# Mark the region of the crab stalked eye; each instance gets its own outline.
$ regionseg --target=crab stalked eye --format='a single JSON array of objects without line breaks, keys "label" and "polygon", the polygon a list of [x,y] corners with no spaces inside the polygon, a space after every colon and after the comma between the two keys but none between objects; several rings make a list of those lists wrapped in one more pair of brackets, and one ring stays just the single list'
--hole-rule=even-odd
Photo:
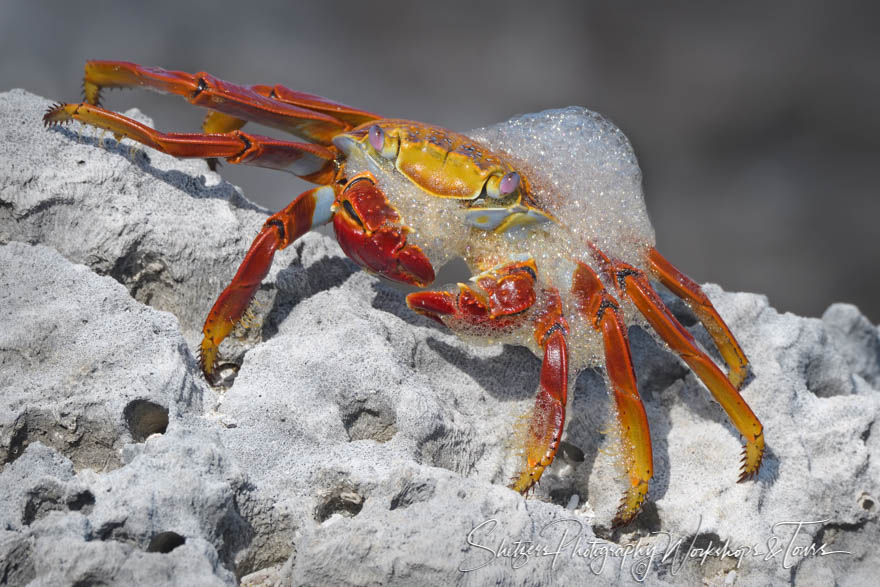
[{"label": "crab stalked eye", "polygon": [[520,177],[518,173],[514,171],[503,176],[495,175],[490,176],[487,181],[485,187],[486,194],[493,199],[498,199],[515,192],[520,182]]},{"label": "crab stalked eye", "polygon": [[387,134],[383,128],[378,125],[374,125],[370,127],[368,134],[369,143],[378,154],[383,158],[393,160],[398,156],[400,142],[398,137],[393,134]]},{"label": "crab stalked eye", "polygon": [[372,125],[369,130],[369,142],[375,150],[381,153],[385,143],[385,134],[382,128],[378,125]]},{"label": "crab stalked eye", "polygon": [[514,192],[517,188],[521,179],[517,172],[513,171],[504,176],[500,182],[499,187],[499,191],[501,195],[506,195]]}]

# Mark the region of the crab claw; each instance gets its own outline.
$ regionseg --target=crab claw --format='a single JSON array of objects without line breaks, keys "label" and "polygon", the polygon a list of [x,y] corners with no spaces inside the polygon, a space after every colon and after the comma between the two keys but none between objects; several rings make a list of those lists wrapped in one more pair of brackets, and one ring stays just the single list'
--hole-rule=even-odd
[{"label": "crab claw", "polygon": [[536,295],[534,288],[537,277],[535,262],[530,259],[523,262],[515,262],[496,267],[473,278],[474,285],[458,284],[458,291],[429,291],[410,293],[405,300],[412,310],[449,326],[490,326],[495,329],[513,328],[522,324],[526,317],[524,313],[535,303]]},{"label": "crab claw", "polygon": [[337,201],[338,210],[334,218],[334,229],[341,248],[349,257],[366,269],[396,281],[422,287],[432,283],[436,275],[429,260],[418,246],[407,243],[408,227],[401,224],[399,215],[370,175],[362,175],[349,182]]}]

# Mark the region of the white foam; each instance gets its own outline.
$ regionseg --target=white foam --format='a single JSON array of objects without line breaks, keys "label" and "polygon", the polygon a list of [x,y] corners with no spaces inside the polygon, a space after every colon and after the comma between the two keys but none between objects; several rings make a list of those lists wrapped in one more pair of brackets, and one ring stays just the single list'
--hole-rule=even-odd
[{"label": "white foam", "polygon": [[531,182],[533,195],[544,210],[554,215],[571,232],[573,255],[590,240],[608,255],[641,266],[645,248],[654,245],[654,231],[647,214],[642,189],[642,175],[630,142],[618,127],[599,114],[581,107],[568,107],[518,117],[464,134],[494,150],[502,152],[517,163]]}]

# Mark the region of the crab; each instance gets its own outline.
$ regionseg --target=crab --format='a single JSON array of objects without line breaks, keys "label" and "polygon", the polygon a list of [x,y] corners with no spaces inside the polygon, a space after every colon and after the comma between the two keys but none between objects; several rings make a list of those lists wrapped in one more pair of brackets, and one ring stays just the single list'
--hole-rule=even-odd
[{"label": "crab", "polygon": [[[85,67],[84,102],[53,105],[44,116],[46,126],[76,120],[178,157],[195,157],[287,171],[317,185],[265,221],[228,286],[221,292],[205,322],[198,360],[208,382],[215,383],[219,345],[247,315],[257,288],[268,273],[274,254],[313,229],[331,222],[341,249],[362,268],[394,281],[426,289],[440,267],[453,258],[462,258],[474,275],[468,283],[408,294],[407,306],[465,338],[526,345],[542,360],[539,388],[523,441],[523,464],[509,487],[526,495],[553,461],[563,436],[568,392],[580,370],[605,364],[628,483],[612,525],[632,522],[644,503],[653,474],[650,431],[634,373],[627,333],[628,324],[646,325],[691,367],[745,440],[739,482],[755,477],[761,465],[764,448],[762,424],[739,393],[748,373],[748,359],[704,291],[657,252],[641,189],[641,176],[629,142],[620,130],[598,114],[577,107],[524,116],[468,135],[417,122],[387,118],[278,85],[236,86],[204,72],[193,74],[116,61],[88,61]],[[210,109],[200,133],[163,133],[99,106],[101,89],[134,87],[181,95],[191,103]],[[726,373],[702,350],[661,300],[650,280],[657,281],[683,300],[706,328],[727,367]],[[309,142],[294,142],[241,132],[247,122],[260,123],[295,135]]]}]

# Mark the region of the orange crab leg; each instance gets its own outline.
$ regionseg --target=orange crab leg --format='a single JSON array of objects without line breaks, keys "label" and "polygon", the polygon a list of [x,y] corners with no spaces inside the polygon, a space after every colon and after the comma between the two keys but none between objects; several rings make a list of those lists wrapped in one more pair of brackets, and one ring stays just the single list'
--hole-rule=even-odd
[{"label": "orange crab leg", "polygon": [[314,227],[328,222],[333,215],[334,192],[332,187],[322,186],[304,192],[283,210],[269,217],[252,244],[233,279],[220,295],[208,315],[203,330],[203,339],[200,346],[199,361],[207,380],[212,381],[219,346],[244,315],[262,281],[269,271],[275,252],[284,248]]},{"label": "orange crab leg", "polygon": [[234,131],[224,134],[162,133],[123,115],[81,102],[80,104],[59,104],[50,108],[43,117],[44,123],[49,126],[74,120],[110,131],[118,138],[126,137],[173,156],[193,158],[223,157],[229,162],[288,171],[314,183],[329,183],[335,170],[334,165],[335,150],[318,145],[277,140],[267,137]]},{"label": "orange crab leg", "polygon": [[486,272],[475,277],[475,286],[458,283],[459,291],[428,291],[409,294],[406,299],[408,305],[412,310],[449,326],[455,330],[457,325],[470,326],[488,326],[494,329],[506,329],[517,328],[526,320],[525,311],[535,303],[536,295],[534,290],[536,271],[534,260],[514,262]]},{"label": "orange crab leg", "polygon": [[380,118],[375,115],[316,96],[291,90],[282,86],[245,86],[223,81],[205,72],[193,74],[117,61],[88,61],[85,66],[84,84],[85,102],[94,105],[99,104],[101,88],[124,88],[141,87],[164,93],[180,94],[193,104],[211,109],[222,114],[207,116],[204,127],[205,132],[226,132],[239,129],[246,121],[255,122],[292,133],[311,141],[329,145],[333,136],[370,120]]},{"label": "orange crab leg", "polygon": [[686,301],[713,339],[729,368],[728,377],[735,388],[740,389],[748,371],[748,361],[740,346],[729,329],[699,285],[677,269],[655,249],[651,248],[648,255],[649,267],[653,276],[677,296]]},{"label": "orange crab leg", "polygon": [[684,360],[703,382],[727,414],[733,424],[746,440],[739,481],[743,481],[756,476],[761,464],[764,450],[763,427],[733,384],[710,358],[698,348],[693,338],[671,313],[651,286],[643,272],[625,263],[613,262],[604,257],[609,276],[617,286],[620,293],[629,297],[644,316],[658,335]]},{"label": "orange crab leg", "polygon": [[568,325],[562,314],[560,297],[556,289],[547,290],[547,301],[535,318],[535,339],[544,351],[538,394],[527,433],[524,455],[527,465],[512,481],[511,488],[521,493],[525,493],[538,482],[544,471],[554,460],[563,433],[568,383],[568,358],[566,338],[568,333]]},{"label": "orange crab leg", "polygon": [[653,476],[652,448],[648,420],[638,390],[632,362],[626,328],[619,304],[607,291],[595,272],[587,265],[579,263],[574,273],[572,289],[579,311],[603,336],[606,371],[610,382],[617,410],[617,416],[624,447],[625,460],[631,486],[625,493],[612,525],[617,526],[627,523],[635,517],[641,507],[649,488],[649,483]]}]

